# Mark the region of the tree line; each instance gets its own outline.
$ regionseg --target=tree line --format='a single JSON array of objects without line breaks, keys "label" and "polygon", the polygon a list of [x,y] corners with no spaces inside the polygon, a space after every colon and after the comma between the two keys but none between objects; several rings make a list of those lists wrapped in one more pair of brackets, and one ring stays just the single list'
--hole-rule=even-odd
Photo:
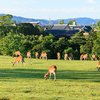
[{"label": "tree line", "polygon": [[89,54],[90,59],[92,54],[95,54],[99,59],[100,57],[100,32],[95,32],[93,29],[90,31],[88,36],[84,36],[83,33],[78,32],[70,39],[68,39],[64,37],[57,38],[50,33],[48,34],[42,34],[43,28],[37,25],[33,26],[32,24],[28,23],[20,23],[16,26],[13,26],[15,21],[10,20],[14,17],[13,16],[8,14],[4,16],[0,16],[0,54],[3,55],[7,55],[12,56],[16,51],[20,51],[22,56],[26,57],[26,53],[29,51],[33,52],[32,53],[32,57],[35,57],[35,53],[38,52],[39,52],[39,56],[42,52],[47,52],[48,58],[51,59],[56,59],[57,57],[57,52],[60,52],[62,56],[61,58],[63,59],[64,57],[64,53],[73,53],[74,57],[75,60],[79,60],[81,54]]}]

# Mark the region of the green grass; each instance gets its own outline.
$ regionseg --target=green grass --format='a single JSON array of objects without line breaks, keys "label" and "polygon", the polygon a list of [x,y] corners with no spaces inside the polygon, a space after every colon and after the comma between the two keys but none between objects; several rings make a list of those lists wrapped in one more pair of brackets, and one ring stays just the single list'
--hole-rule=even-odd
[{"label": "green grass", "polygon": [[[37,59],[39,60],[33,59],[31,59],[31,60],[33,64],[31,66],[30,62],[30,59],[25,58],[26,66],[25,68],[24,65],[21,68],[21,63],[19,63],[19,67],[18,68],[16,63],[13,68],[11,62],[12,62],[16,59],[8,56],[0,56],[0,100],[100,100],[100,72],[97,71],[97,69],[98,61],[87,61],[71,60],[73,61],[65,60],[52,60],[50,59],[46,61],[47,60]],[[47,73],[48,70],[51,65],[56,65],[57,67],[57,79],[56,81],[48,80],[45,81],[44,78],[44,74]]]}]

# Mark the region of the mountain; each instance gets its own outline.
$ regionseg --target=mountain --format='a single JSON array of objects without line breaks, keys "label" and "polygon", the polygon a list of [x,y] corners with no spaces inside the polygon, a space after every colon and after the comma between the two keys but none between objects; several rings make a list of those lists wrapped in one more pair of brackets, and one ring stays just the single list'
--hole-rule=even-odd
[{"label": "mountain", "polygon": [[[26,18],[17,16],[13,16],[12,20],[16,20],[18,22],[16,23],[29,22],[38,22],[39,20],[40,24],[40,25],[49,24],[49,23],[52,24],[58,24],[58,21],[61,19],[53,20],[39,19],[30,18]],[[69,20],[71,20],[75,19],[77,23],[78,26],[79,24],[83,25],[96,24],[97,24],[97,23],[99,19],[95,19],[84,17],[80,17],[82,18],[75,18],[63,19],[65,24],[67,24]],[[4,16],[6,14],[0,14],[0,15]]]},{"label": "mountain", "polygon": [[[96,23],[100,20],[99,19],[95,19],[84,17],[80,17],[82,18],[76,18],[64,19],[64,22],[67,23],[68,23],[68,21],[75,19],[77,23],[78,26],[80,24],[83,25],[96,24],[98,24]],[[57,24],[59,20],[56,20],[55,23]]]}]

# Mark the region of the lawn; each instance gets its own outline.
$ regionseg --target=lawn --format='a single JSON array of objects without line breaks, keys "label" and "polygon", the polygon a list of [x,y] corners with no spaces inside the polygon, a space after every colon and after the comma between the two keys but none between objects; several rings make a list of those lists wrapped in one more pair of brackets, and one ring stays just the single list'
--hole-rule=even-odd
[{"label": "lawn", "polygon": [[[100,72],[97,71],[97,69],[98,61],[87,61],[71,60],[73,61],[65,60],[52,60],[50,59],[46,60],[38,59],[37,60],[32,58],[31,60],[26,58],[25,57],[26,67],[24,67],[24,64],[21,68],[21,63],[19,63],[19,67],[18,68],[16,63],[13,68],[11,62],[12,62],[16,59],[8,56],[0,56],[0,100],[100,100]],[[44,74],[47,73],[48,70],[51,65],[56,65],[57,67],[57,80],[55,81],[51,79],[52,80],[44,80]],[[30,62],[30,60],[32,62],[32,66]]]}]

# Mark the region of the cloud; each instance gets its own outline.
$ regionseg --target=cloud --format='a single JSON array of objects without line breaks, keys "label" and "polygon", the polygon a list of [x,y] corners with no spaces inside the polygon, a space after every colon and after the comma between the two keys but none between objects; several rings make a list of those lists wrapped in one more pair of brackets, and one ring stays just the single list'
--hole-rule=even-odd
[{"label": "cloud", "polygon": [[33,12],[53,12],[58,13],[56,12],[62,13],[60,12],[65,13],[80,13],[93,12],[100,12],[100,10],[97,10],[93,7],[84,7],[82,8],[72,8],[68,9],[64,8],[56,8],[54,9],[50,8],[46,8],[36,9],[32,9],[32,8],[28,11]]},{"label": "cloud", "polygon": [[97,3],[93,0],[89,0],[86,2],[91,3]]},{"label": "cloud", "polygon": [[32,13],[30,14],[34,13],[39,14],[39,13],[44,14],[42,13],[47,14],[53,14],[51,13],[60,14],[64,14],[62,15],[67,14],[79,14],[77,13],[82,14],[83,13],[84,14],[88,13],[86,14],[93,13],[100,13],[100,10],[98,9],[93,8],[95,7],[90,7],[76,8],[68,8],[70,9],[64,8],[54,8],[56,9],[50,8],[37,8],[39,9],[28,8],[26,9],[18,7],[20,8],[15,7],[17,8],[5,8],[1,9],[0,7],[0,12],[3,13],[19,14],[27,14]]},{"label": "cloud", "polygon": [[28,12],[28,10],[20,8],[2,8],[4,9],[0,9],[0,12],[8,13],[11,12],[9,13],[18,12]]},{"label": "cloud", "polygon": [[21,4],[19,2],[15,1],[12,2],[15,4]]}]

